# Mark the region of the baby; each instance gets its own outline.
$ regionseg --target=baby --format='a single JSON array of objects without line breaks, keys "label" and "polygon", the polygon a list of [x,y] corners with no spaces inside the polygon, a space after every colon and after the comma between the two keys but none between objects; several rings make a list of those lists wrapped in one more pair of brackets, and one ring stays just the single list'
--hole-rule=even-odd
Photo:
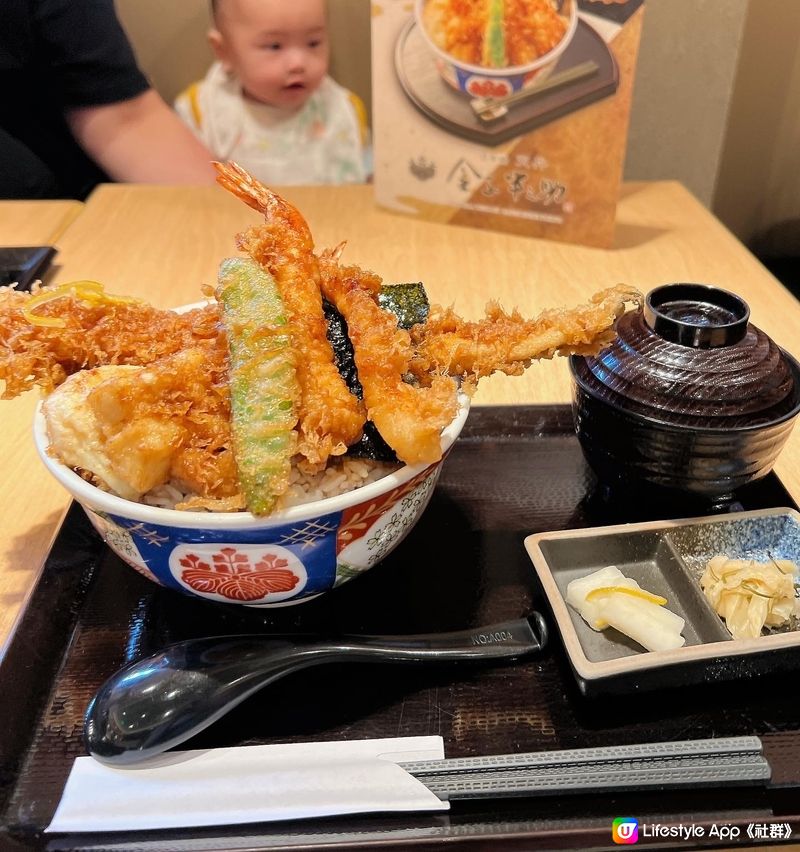
[{"label": "baby", "polygon": [[202,81],[192,84],[175,101],[176,111],[219,160],[234,160],[263,183],[280,185],[364,182],[368,176],[366,115],[362,101],[328,77],[329,49],[325,0],[212,0],[213,25],[208,37],[217,59]]}]

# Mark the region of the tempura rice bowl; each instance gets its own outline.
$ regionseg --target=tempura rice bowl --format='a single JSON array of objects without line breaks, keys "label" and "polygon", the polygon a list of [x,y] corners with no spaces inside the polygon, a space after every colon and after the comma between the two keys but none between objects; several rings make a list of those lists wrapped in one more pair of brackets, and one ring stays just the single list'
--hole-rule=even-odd
[{"label": "tempura rice bowl", "polygon": [[[425,12],[430,3],[446,4],[447,0],[415,0],[415,19],[424,39],[434,56],[436,67],[441,77],[453,88],[473,98],[502,98],[545,80],[553,70],[572,39],[577,26],[577,0],[565,0],[558,14],[566,24],[562,37],[553,47],[542,54],[525,62],[498,67],[491,67],[468,60],[445,49],[440,32],[431,32],[430,16]],[[445,18],[448,27],[453,25],[452,15]]]},{"label": "tempura rice bowl", "polygon": [[443,459],[433,464],[406,465],[352,491],[287,507],[264,518],[245,512],[230,513],[175,510],[124,499],[94,486],[48,453],[49,439],[40,405],[34,420],[34,438],[38,453],[49,471],[83,508],[92,524],[109,546],[120,558],[142,575],[165,587],[207,600],[257,607],[277,606],[304,602],[348,581],[380,562],[405,538],[427,506],[439,476],[444,459],[463,428],[469,409],[469,397],[460,393],[458,414],[442,433]]}]

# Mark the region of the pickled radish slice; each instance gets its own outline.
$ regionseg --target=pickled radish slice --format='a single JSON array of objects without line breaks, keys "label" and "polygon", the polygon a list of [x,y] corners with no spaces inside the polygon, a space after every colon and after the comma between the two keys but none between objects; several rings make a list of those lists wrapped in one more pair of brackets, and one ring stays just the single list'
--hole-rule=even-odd
[{"label": "pickled radish slice", "polygon": [[631,638],[649,651],[665,651],[680,647],[686,642],[681,634],[685,623],[684,619],[666,608],[667,599],[640,587],[636,581],[627,577],[615,566],[608,566],[583,577],[575,579],[568,584],[566,597],[567,601],[593,629],[600,631],[610,626]]},{"label": "pickled radish slice", "polygon": [[685,640],[679,631],[664,626],[657,618],[655,610],[660,610],[659,606],[641,598],[637,599],[624,594],[617,593],[604,597],[602,607],[602,616],[608,625],[623,633],[650,651],[666,651],[685,645]]}]

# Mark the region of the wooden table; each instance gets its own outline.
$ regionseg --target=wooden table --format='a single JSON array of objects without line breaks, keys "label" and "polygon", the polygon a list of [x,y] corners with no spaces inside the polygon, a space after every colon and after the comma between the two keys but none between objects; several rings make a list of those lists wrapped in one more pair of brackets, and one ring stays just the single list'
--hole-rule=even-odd
[{"label": "wooden table", "polygon": [[[284,193],[308,218],[318,249],[348,241],[344,259],[380,273],[387,282],[424,280],[432,301],[453,305],[464,317],[478,317],[490,298],[530,316],[545,308],[582,303],[596,290],[624,281],[646,291],[662,283],[681,281],[713,283],[736,291],[750,303],[753,322],[798,356],[800,352],[800,307],[794,297],[704,208],[677,182],[656,182],[624,185],[619,207],[615,246],[606,250],[534,240],[485,231],[429,223],[376,209],[369,186],[291,188]],[[98,188],[59,242],[60,252],[55,282],[83,279],[101,280],[109,291],[141,296],[160,306],[176,306],[202,299],[202,285],[214,285],[219,259],[236,253],[234,233],[260,221],[258,214],[216,187],[178,188],[109,185]],[[33,399],[4,404],[0,451],[4,460],[1,485],[3,535],[0,541],[0,648],[35,578],[69,500],[38,460],[29,435]],[[523,378],[494,377],[483,380],[474,401],[479,404],[566,402],[570,397],[566,358],[535,364]],[[776,468],[795,499],[800,499],[800,432],[794,433]]]},{"label": "wooden table", "polygon": [[[31,481],[31,488],[19,488],[20,483],[26,482],[29,465],[40,463],[30,455],[31,444],[30,425],[36,394],[11,401],[2,401],[3,444],[4,460],[0,473],[0,487],[3,493],[3,509],[0,521],[0,658],[4,647],[6,638],[40,568],[47,544],[54,533],[64,505],[64,498],[50,487],[40,490],[40,480]],[[15,246],[60,245],[62,235],[83,209],[83,203],[76,201],[1,201],[0,206],[0,246]]]},{"label": "wooden table", "polygon": [[73,220],[79,215],[83,208],[82,202],[67,200],[55,201],[0,201],[0,246],[29,246],[58,244],[61,236]]}]

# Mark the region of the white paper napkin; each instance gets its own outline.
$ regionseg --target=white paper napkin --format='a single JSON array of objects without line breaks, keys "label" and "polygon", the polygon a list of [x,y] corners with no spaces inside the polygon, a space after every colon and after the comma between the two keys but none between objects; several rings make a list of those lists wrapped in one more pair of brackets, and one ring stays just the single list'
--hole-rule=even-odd
[{"label": "white paper napkin", "polygon": [[445,810],[450,806],[436,797],[427,787],[396,764],[402,762],[444,758],[443,738],[432,736],[337,742],[267,745],[175,752],[129,768],[110,768],[87,756],[75,761],[54,818],[46,830],[50,832],[118,831],[236,824],[364,812]]}]

